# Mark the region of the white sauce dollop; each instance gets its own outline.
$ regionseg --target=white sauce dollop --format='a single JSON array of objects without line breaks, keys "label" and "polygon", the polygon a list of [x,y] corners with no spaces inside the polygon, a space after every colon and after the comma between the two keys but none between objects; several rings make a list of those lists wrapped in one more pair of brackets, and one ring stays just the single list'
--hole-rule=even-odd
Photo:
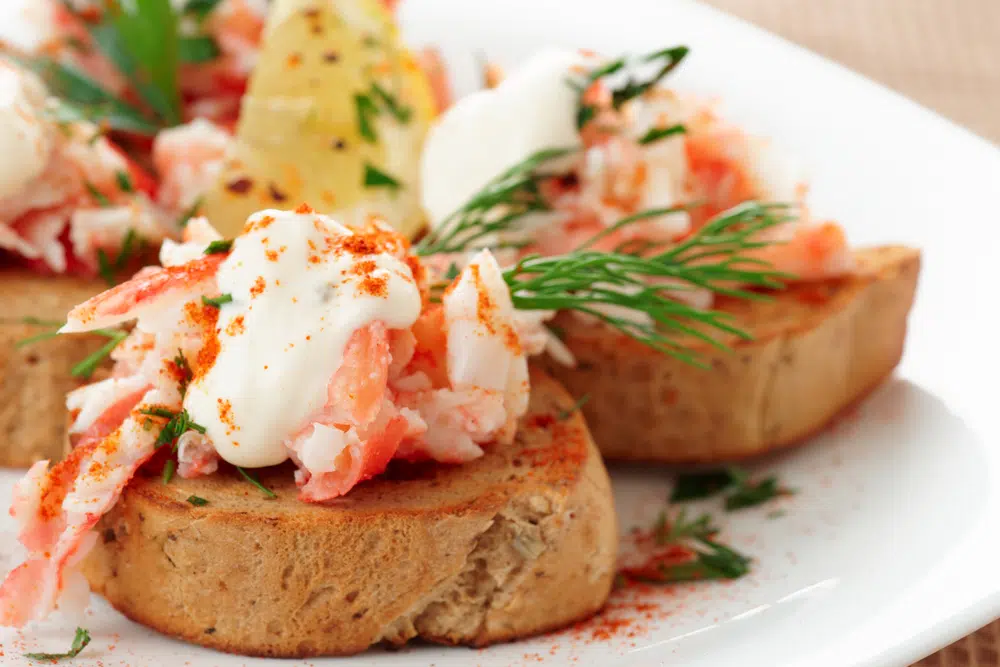
[{"label": "white sauce dollop", "polygon": [[432,226],[436,226],[467,201],[491,180],[537,151],[546,149],[575,147],[581,144],[576,122],[578,94],[568,83],[568,79],[594,68],[595,61],[575,51],[548,50],[537,54],[494,89],[477,92],[458,100],[434,125],[427,136],[421,160],[421,202]]},{"label": "white sauce dollop", "polygon": [[[218,270],[219,292],[232,295],[233,302],[222,305],[218,323],[220,348],[213,367],[189,386],[184,405],[194,421],[204,426],[219,455],[229,463],[244,467],[261,467],[279,464],[288,458],[284,440],[301,429],[326,404],[328,383],[340,366],[346,344],[354,331],[378,320],[393,328],[409,328],[418,318],[421,306],[420,294],[407,264],[388,253],[361,255],[330,248],[352,231],[326,216],[269,210],[254,214],[247,223],[251,230],[236,238],[231,253]],[[385,280],[385,289],[374,294],[359,287],[364,275]],[[361,274],[354,271],[362,261],[374,262],[375,270]]]},{"label": "white sauce dollop", "polygon": [[52,147],[52,125],[43,115],[47,95],[43,85],[34,75],[15,66],[8,61],[0,59],[0,154],[3,158],[0,162],[0,199],[17,194],[31,181],[39,176],[46,167]]}]

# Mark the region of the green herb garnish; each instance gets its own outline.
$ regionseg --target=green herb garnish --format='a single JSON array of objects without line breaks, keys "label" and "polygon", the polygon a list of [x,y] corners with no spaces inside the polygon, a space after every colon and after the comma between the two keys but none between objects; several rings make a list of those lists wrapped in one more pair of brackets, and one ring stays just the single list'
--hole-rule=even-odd
[{"label": "green herb garnish", "polygon": [[203,21],[220,4],[221,0],[188,0],[183,9],[183,13],[195,17],[198,21]]},{"label": "green herb garnish", "polygon": [[101,329],[88,332],[106,337],[110,339],[106,344],[74,366],[70,372],[72,377],[89,380],[94,372],[119,344],[128,337],[128,333],[124,331],[111,329]]},{"label": "green herb garnish", "polygon": [[53,661],[57,662],[61,660],[74,658],[80,654],[89,644],[91,639],[89,632],[85,629],[77,627],[74,639],[70,648],[67,652],[58,654],[54,653],[27,653],[23,656],[29,659],[39,661]]},{"label": "green herb garnish", "polygon": [[444,276],[447,281],[452,281],[460,275],[460,270],[456,262],[451,262]]},{"label": "green herb garnish", "polygon": [[583,394],[570,408],[560,411],[556,417],[560,421],[564,421],[568,419],[576,412],[582,408],[591,398],[590,394]]},{"label": "green herb garnish", "polygon": [[162,474],[162,480],[165,485],[169,483],[172,479],[174,475],[176,467],[176,462],[172,458],[167,460],[164,466]]},{"label": "green herb garnish", "polygon": [[204,252],[205,255],[226,253],[231,250],[234,240],[228,239],[226,240],[220,240],[212,241],[206,248]]},{"label": "green herb garnish", "polygon": [[199,507],[207,505],[209,501],[203,498],[193,495],[192,495],[187,498],[187,500],[191,505]]},{"label": "green herb garnish", "polygon": [[[716,337],[720,332],[748,341],[752,336],[734,325],[730,316],[722,312],[699,309],[673,298],[677,290],[703,288],[718,294],[753,300],[767,300],[766,296],[754,291],[755,287],[775,289],[783,287],[784,274],[774,271],[764,262],[743,257],[741,253],[767,244],[756,240],[759,232],[784,221],[764,205],[746,204],[734,208],[710,222],[684,241],[658,254],[640,256],[582,249],[565,255],[544,257],[534,255],[523,258],[515,266],[503,271],[515,308],[523,310],[572,310],[590,315],[638,341],[688,363],[703,365],[683,338],[699,339],[722,351],[730,349]],[[613,306],[642,315],[641,319],[604,310],[601,306]],[[660,281],[668,277],[672,285],[665,287]]]},{"label": "green herb garnish", "polygon": [[416,254],[423,255],[457,253],[481,246],[482,242],[491,240],[492,235],[512,230],[526,216],[531,213],[550,210],[542,194],[540,186],[543,180],[555,174],[541,172],[541,168],[552,161],[571,154],[576,149],[564,148],[543,150],[535,153],[493,179],[459,209],[445,218],[437,227],[431,229],[415,247]]},{"label": "green herb garnish", "polygon": [[377,83],[373,81],[372,86],[372,91],[381,101],[384,106],[395,119],[401,123],[407,123],[412,115],[412,109],[400,103],[396,98]]},{"label": "green herb garnish", "polygon": [[273,499],[277,498],[277,494],[263,485],[262,483],[248,473],[241,467],[237,466],[236,468],[241,476],[264,493],[269,499]]},{"label": "green herb garnish", "polygon": [[665,128],[652,128],[644,135],[639,139],[639,143],[643,145],[648,145],[665,138],[679,134],[685,134],[686,128],[682,125],[675,125]]},{"label": "green herb garnish", "polygon": [[[619,109],[627,102],[644,94],[656,85],[668,74],[679,65],[689,52],[686,46],[678,46],[657,51],[640,57],[637,62],[642,65],[651,66],[660,65],[653,76],[643,80],[629,76],[621,85],[611,88],[613,109]],[[626,68],[627,62],[624,56],[598,67],[581,80],[568,80],[569,85],[580,94],[577,116],[577,127],[582,128],[595,117],[597,109],[583,102],[583,97],[587,89],[594,83],[600,79],[617,74]]]},{"label": "green herb garnish", "polygon": [[628,572],[629,577],[656,583],[667,583],[715,579],[734,579],[749,573],[750,558],[713,540],[720,530],[713,525],[711,515],[703,514],[692,520],[688,520],[683,510],[672,520],[668,519],[666,512],[661,512],[654,525],[652,536],[659,547],[677,546],[691,551],[691,561],[676,564],[656,563],[656,568]]},{"label": "green herb garnish", "polygon": [[182,397],[186,395],[187,388],[193,376],[193,372],[187,360],[182,351],[179,348],[177,354],[174,358],[173,362],[180,376],[179,381],[179,390]]},{"label": "green herb garnish", "polygon": [[734,483],[734,478],[730,469],[704,471],[703,472],[682,474],[678,477],[670,498],[671,503],[681,502],[706,498],[723,491]]},{"label": "green herb garnish", "polygon": [[776,476],[769,476],[756,483],[750,481],[747,471],[737,467],[682,475],[678,478],[669,502],[681,502],[705,498],[726,491],[725,505],[726,511],[734,511],[762,504],[781,495],[788,495],[793,492],[781,486]]},{"label": "green herb garnish", "polygon": [[83,120],[99,123],[106,123],[109,128],[149,136],[154,135],[159,129],[159,124],[149,119],[143,112],[104,89],[101,85],[73,66],[59,63],[46,57],[27,58],[13,57],[17,62],[32,70],[44,80],[52,94],[59,98],[59,105],[54,110],[65,123]]},{"label": "green herb garnish", "polygon": [[89,194],[100,207],[109,207],[111,203],[108,197],[90,181],[84,181],[84,185]]},{"label": "green herb garnish", "polygon": [[373,123],[374,119],[378,114],[378,108],[369,96],[365,94],[356,94],[354,97],[359,132],[361,137],[369,143],[373,143],[377,142],[377,135]]},{"label": "green herb garnish", "polygon": [[118,170],[115,174],[116,180],[121,191],[125,193],[130,193],[134,192],[134,188],[131,177],[127,171]]},{"label": "green herb garnish", "polygon": [[732,494],[728,495],[725,500],[725,507],[727,511],[734,511],[763,504],[775,498],[793,493],[789,490],[780,486],[777,476],[769,476],[756,483],[743,480]]},{"label": "green herb garnish", "polygon": [[364,179],[363,183],[365,187],[385,187],[394,190],[398,190],[402,185],[397,179],[366,162],[365,166]]},{"label": "green herb garnish", "polygon": [[212,37],[205,35],[197,35],[199,36],[181,37],[178,43],[178,56],[180,61],[184,63],[199,64],[209,62],[216,59],[220,56],[221,52],[217,43]]},{"label": "green herb garnish", "polygon": [[198,210],[203,202],[203,197],[198,197],[188,209],[183,212],[178,222],[178,226],[182,229],[186,227],[191,218],[196,217],[198,213]]},{"label": "green herb garnish", "polygon": [[208,297],[202,296],[202,301],[204,305],[211,306],[218,308],[225,304],[232,302],[233,300],[232,294],[227,293],[216,297]]},{"label": "green herb garnish", "polygon": [[137,235],[134,228],[129,228],[123,239],[121,248],[114,262],[110,261],[106,253],[103,249],[98,249],[97,254],[99,275],[107,282],[109,286],[115,286],[118,282],[117,277],[126,267],[129,261],[133,257]]},{"label": "green herb garnish", "polygon": [[167,420],[160,432],[154,445],[156,449],[168,444],[176,451],[178,438],[189,430],[193,430],[201,434],[206,432],[205,427],[193,421],[185,408],[177,412],[165,408],[155,407],[140,409],[140,414],[159,418]]},{"label": "green herb garnish", "polygon": [[180,99],[178,84],[179,50],[178,16],[169,0],[144,0],[140,2],[123,2],[119,0],[108,0],[99,22],[84,21],[97,47],[126,77],[144,101],[164,125],[172,126],[181,122]]}]

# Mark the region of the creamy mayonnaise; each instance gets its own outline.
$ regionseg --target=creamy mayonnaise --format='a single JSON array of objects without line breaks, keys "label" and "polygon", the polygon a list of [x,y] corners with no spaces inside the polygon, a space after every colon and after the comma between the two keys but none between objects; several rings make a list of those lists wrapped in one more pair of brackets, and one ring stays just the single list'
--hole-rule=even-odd
[{"label": "creamy mayonnaise", "polygon": [[218,326],[219,353],[209,371],[190,385],[183,403],[194,421],[204,426],[220,457],[237,466],[254,467],[277,465],[288,458],[284,440],[304,427],[327,401],[327,385],[340,366],[346,344],[356,330],[378,320],[393,328],[409,328],[418,318],[422,300],[408,265],[387,252],[365,253],[364,245],[343,242],[354,233],[325,215],[268,210],[252,215],[247,224],[248,231],[236,238],[231,253],[217,272],[219,292],[232,295],[232,302],[221,305]]},{"label": "creamy mayonnaise", "polygon": [[0,154],[3,158],[0,162],[0,199],[17,194],[31,181],[40,175],[45,168],[52,148],[52,124],[43,115],[46,99],[46,92],[43,85],[34,74],[20,69],[8,61],[0,59]]},{"label": "creamy mayonnaise", "polygon": [[578,146],[582,143],[576,125],[578,94],[568,83],[569,78],[591,70],[596,61],[575,51],[546,50],[536,55],[494,89],[476,92],[459,100],[441,117],[428,134],[421,160],[421,190],[422,204],[432,225],[436,225],[466,202],[491,180],[537,151]]}]

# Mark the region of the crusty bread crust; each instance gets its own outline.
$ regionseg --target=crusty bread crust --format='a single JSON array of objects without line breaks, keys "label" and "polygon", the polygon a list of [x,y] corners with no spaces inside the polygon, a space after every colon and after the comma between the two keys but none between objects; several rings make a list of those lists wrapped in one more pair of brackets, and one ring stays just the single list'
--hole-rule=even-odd
[{"label": "crusty bread crust", "polygon": [[[562,415],[574,402],[552,379],[533,371],[531,405],[512,446],[495,446],[478,461],[459,466],[393,463],[386,476],[358,486],[344,498],[323,507],[299,502],[289,467],[265,470],[261,479],[280,496],[271,501],[231,471],[195,480],[176,479],[166,486],[158,477],[134,479],[115,508],[99,523],[99,542],[84,564],[91,587],[127,616],[163,633],[212,648],[249,655],[291,657],[355,654],[380,641],[401,644],[414,637],[434,642],[481,646],[559,628],[598,611],[611,590],[617,546],[616,525],[608,476],[580,414]],[[210,501],[200,508],[185,501],[192,494]]]},{"label": "crusty bread crust", "polygon": [[45,276],[22,270],[0,269],[0,467],[26,467],[41,459],[57,460],[61,457],[65,440],[65,394],[81,385],[81,381],[69,375],[73,366],[107,342],[105,338],[88,334],[64,336],[38,342],[18,349],[15,345],[19,341],[42,332],[46,328],[23,323],[25,317],[62,322],[72,307],[107,288],[104,282],[61,276]]},{"label": "crusty bread crust", "polygon": [[768,302],[721,299],[716,308],[733,314],[736,325],[754,335],[754,341],[727,340],[733,351],[719,351],[700,341],[690,341],[710,369],[696,368],[644,346],[605,327],[565,316],[560,322],[566,343],[579,361],[576,368],[567,368],[549,360],[544,365],[574,396],[591,395],[582,411],[605,458],[676,463],[712,463],[746,458],[798,443],[824,428],[839,413],[868,394],[890,374],[902,356],[908,314],[913,301],[920,267],[920,251],[903,247],[880,247],[857,250],[858,272],[848,279],[790,286]]}]

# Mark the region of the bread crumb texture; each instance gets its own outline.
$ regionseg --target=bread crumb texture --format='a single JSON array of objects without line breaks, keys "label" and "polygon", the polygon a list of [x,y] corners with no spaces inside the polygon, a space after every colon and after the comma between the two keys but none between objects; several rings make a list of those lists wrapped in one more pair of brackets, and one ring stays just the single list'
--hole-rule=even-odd
[{"label": "bread crumb texture", "polygon": [[[400,644],[416,637],[432,642],[481,646],[560,628],[596,612],[610,594],[617,548],[615,519],[608,477],[580,414],[563,415],[574,400],[552,379],[534,371],[531,406],[512,445],[491,447],[482,459],[459,466],[394,462],[384,476],[360,485],[345,497],[322,506],[298,502],[290,466],[262,471],[261,480],[279,495],[270,501],[230,470],[198,480],[175,480],[168,485],[152,476],[135,480],[98,528],[101,538],[84,566],[93,589],[130,618],[169,635],[220,650],[256,656],[295,657],[353,654],[379,643]],[[185,500],[193,494],[209,502],[198,508]]]},{"label": "bread crumb texture", "polygon": [[732,350],[718,350],[701,341],[687,340],[709,369],[701,369],[658,352],[601,325],[588,324],[575,317],[563,317],[557,322],[579,364],[571,369],[546,359],[542,365],[574,395],[591,395],[582,410],[604,457],[611,459],[683,463],[713,463],[755,456],[801,442],[826,427],[835,417],[882,383],[900,361],[920,269],[920,251],[893,245],[856,251],[857,273],[848,279],[793,285],[764,302],[721,298],[715,307],[732,315],[734,325],[753,335],[750,341],[732,337],[724,341]]},{"label": "bread crumb texture", "polygon": [[108,339],[95,335],[81,334],[55,337],[18,348],[17,342],[55,328],[25,323],[25,318],[62,323],[71,308],[107,288],[104,282],[61,276],[46,276],[26,271],[0,270],[0,467],[26,467],[41,459],[58,460],[62,455],[66,434],[65,393],[82,385],[83,381],[71,377],[70,370],[79,362],[106,343]]}]

